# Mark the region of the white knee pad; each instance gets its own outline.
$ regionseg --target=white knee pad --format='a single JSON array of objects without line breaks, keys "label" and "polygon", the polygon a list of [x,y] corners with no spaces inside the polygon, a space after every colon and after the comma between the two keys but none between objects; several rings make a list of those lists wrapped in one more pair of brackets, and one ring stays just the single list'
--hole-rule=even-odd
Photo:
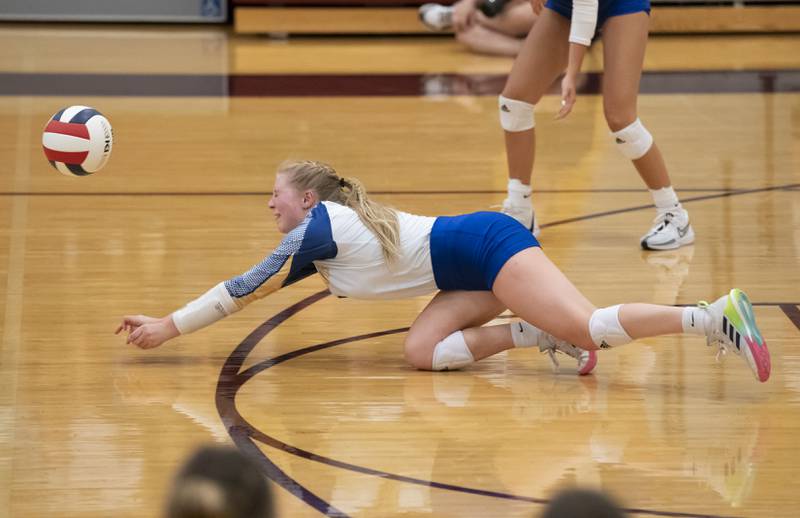
[{"label": "white knee pad", "polygon": [[465,341],[462,331],[456,331],[438,343],[434,349],[432,363],[432,370],[437,371],[458,369],[470,364],[475,361]]},{"label": "white knee pad", "polygon": [[619,131],[611,133],[619,150],[627,159],[634,160],[640,158],[646,154],[653,144],[653,137],[643,125],[638,117],[633,123]]},{"label": "white knee pad", "polygon": [[501,126],[505,130],[511,132],[519,132],[529,130],[535,127],[534,110],[534,105],[526,102],[507,98],[501,95],[499,97],[499,110]]},{"label": "white knee pad", "polygon": [[619,311],[621,304],[595,310],[590,319],[589,328],[593,342],[599,347],[604,349],[626,344],[632,341],[632,339],[623,328],[619,320]]}]

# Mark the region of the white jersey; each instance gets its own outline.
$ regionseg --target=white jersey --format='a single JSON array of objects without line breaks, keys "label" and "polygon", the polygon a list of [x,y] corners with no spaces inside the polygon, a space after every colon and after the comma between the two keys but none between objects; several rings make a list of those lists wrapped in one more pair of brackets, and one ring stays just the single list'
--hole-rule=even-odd
[{"label": "white jersey", "polygon": [[388,266],[379,242],[352,209],[330,202],[322,202],[322,206],[326,210],[330,219],[331,237],[337,248],[336,257],[314,261],[315,266],[328,283],[330,291],[335,295],[357,298],[372,299],[401,298],[426,294],[436,290],[431,262],[429,237],[435,218],[414,215],[397,211],[400,234],[400,253],[398,259]]},{"label": "white jersey", "polygon": [[430,232],[436,218],[414,215],[397,211],[400,234],[400,253],[398,259],[388,266],[385,260],[379,242],[352,209],[333,202],[324,201],[314,207],[300,225],[288,233],[277,248],[267,257],[248,271],[223,283],[228,293],[239,308],[254,300],[316,272],[320,273],[327,283],[331,292],[339,296],[368,299],[391,299],[427,294],[436,290],[430,252]]}]

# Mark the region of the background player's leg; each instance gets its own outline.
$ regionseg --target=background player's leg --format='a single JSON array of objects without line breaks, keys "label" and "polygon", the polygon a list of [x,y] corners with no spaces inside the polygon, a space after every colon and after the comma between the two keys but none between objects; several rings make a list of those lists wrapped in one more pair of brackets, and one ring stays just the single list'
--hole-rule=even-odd
[{"label": "background player's leg", "polygon": [[[559,14],[549,9],[544,9],[526,38],[516,59],[502,94],[504,98],[535,105],[565,68],[567,62],[569,21]],[[507,130],[504,124],[509,180],[509,193],[503,205],[503,211],[518,220],[527,228],[533,229],[533,212],[530,197],[530,184],[535,155],[535,128],[520,130]],[[504,108],[501,104],[501,121]]]},{"label": "background player's leg", "polygon": [[630,159],[640,176],[651,191],[658,213],[655,223],[648,233],[641,238],[642,248],[659,250],[676,248],[694,242],[694,233],[686,210],[682,208],[672,186],[663,157],[657,145],[637,116],[637,99],[648,34],[649,17],[644,11],[631,14],[611,17],[603,26],[604,59],[603,100],[605,116],[617,146],[624,156]]}]

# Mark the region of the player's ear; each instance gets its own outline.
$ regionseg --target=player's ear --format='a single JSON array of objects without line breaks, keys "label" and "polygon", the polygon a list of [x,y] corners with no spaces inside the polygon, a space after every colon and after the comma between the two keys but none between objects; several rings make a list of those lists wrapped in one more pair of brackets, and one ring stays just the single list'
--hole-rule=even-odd
[{"label": "player's ear", "polygon": [[317,197],[313,190],[308,190],[304,192],[303,201],[303,208],[308,209],[312,208],[317,202]]}]

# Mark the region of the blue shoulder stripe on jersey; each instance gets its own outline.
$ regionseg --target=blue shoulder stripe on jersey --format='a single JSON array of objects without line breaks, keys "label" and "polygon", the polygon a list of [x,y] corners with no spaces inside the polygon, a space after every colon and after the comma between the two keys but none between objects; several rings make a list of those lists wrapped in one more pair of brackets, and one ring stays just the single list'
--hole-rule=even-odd
[{"label": "blue shoulder stripe on jersey", "polygon": [[80,124],[86,123],[89,119],[95,115],[101,115],[99,112],[91,108],[85,108],[73,116],[69,122],[72,123],[82,123]]},{"label": "blue shoulder stripe on jersey", "polygon": [[333,258],[337,255],[338,249],[333,239],[330,217],[324,204],[320,203],[309,212],[310,219],[300,248],[293,258],[289,274],[285,280],[283,287],[296,282],[316,272],[313,261]]},{"label": "blue shoulder stripe on jersey", "polygon": [[290,257],[293,257],[289,273],[282,286],[288,285],[316,272],[313,261],[335,257],[338,250],[332,238],[330,218],[324,205],[318,204],[306,217],[300,225],[288,233],[272,254],[243,274],[226,281],[225,286],[231,296],[239,298],[251,294],[281,270]]}]

